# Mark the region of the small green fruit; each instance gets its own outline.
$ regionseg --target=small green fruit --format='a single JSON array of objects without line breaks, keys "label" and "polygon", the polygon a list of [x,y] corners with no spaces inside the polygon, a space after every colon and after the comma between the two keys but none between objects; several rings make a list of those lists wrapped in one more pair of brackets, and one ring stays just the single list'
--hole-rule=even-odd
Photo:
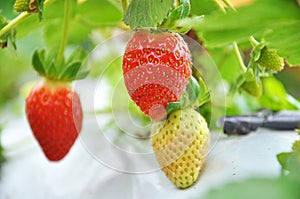
[{"label": "small green fruit", "polygon": [[261,97],[263,91],[262,84],[261,80],[259,78],[257,82],[255,80],[251,81],[247,81],[242,84],[241,88],[248,93],[253,96],[258,98]]},{"label": "small green fruit", "polygon": [[14,6],[15,11],[20,12],[36,12],[37,10],[36,4],[36,0],[16,0]]},{"label": "small green fruit", "polygon": [[283,69],[284,67],[284,59],[278,55],[276,50],[274,49],[269,49],[268,47],[264,47],[261,51],[261,53],[259,59],[258,58],[257,62],[262,69],[266,69],[273,72],[277,72]]}]

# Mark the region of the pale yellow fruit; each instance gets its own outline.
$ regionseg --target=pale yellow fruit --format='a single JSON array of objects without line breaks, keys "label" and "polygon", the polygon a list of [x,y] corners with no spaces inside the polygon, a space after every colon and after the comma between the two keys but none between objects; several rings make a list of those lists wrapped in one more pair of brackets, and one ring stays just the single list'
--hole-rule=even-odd
[{"label": "pale yellow fruit", "polygon": [[170,180],[172,182],[179,188],[186,188],[192,185],[198,178],[201,169],[206,159],[209,147],[210,139],[208,126],[204,118],[196,111],[192,109],[186,109],[184,110],[178,110],[171,113],[167,119],[163,121],[154,123],[152,129],[151,135],[152,146],[156,157],[163,171]]}]

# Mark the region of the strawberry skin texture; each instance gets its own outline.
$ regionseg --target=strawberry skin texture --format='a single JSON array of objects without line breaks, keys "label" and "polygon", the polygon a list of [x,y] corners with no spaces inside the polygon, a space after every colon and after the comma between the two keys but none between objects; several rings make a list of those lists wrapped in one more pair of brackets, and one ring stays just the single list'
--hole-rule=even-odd
[{"label": "strawberry skin texture", "polygon": [[33,133],[47,158],[51,161],[58,161],[65,157],[76,140],[81,130],[83,116],[80,99],[76,92],[73,91],[66,83],[54,82],[50,82],[47,80],[36,84],[29,95],[26,100],[26,115]]},{"label": "strawberry skin texture", "polygon": [[152,145],[156,158],[162,169],[171,182],[179,188],[186,188],[192,185],[198,178],[201,169],[205,161],[208,152],[210,139],[209,130],[206,121],[199,113],[192,109],[185,109],[183,110],[178,110],[171,113],[165,121],[157,122],[152,126],[151,135],[152,135],[151,139]]},{"label": "strawberry skin texture", "polygon": [[280,57],[275,49],[269,49],[268,47],[264,47],[261,51],[261,53],[260,57],[257,61],[258,64],[263,68],[271,71],[277,73],[275,72],[281,71],[284,67],[284,59]]},{"label": "strawberry skin texture", "polygon": [[20,12],[26,12],[24,11],[31,12],[36,12],[37,10],[36,5],[36,1],[34,0],[16,0],[14,4],[14,7],[15,11]]},{"label": "strawberry skin texture", "polygon": [[166,107],[169,102],[175,102],[179,100],[189,80],[191,73],[191,54],[186,43],[180,35],[176,33],[166,32],[153,32],[146,30],[140,30],[136,32],[128,43],[123,58],[123,62],[122,66],[125,84],[131,98],[143,112],[153,120],[156,121],[160,120],[166,117]]}]

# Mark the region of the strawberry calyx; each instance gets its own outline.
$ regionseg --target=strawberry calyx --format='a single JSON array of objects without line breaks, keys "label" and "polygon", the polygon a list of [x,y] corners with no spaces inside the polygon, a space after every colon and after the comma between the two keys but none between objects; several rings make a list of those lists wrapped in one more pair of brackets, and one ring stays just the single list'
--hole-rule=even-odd
[{"label": "strawberry calyx", "polygon": [[47,55],[46,56],[46,52],[43,48],[42,50],[36,50],[33,55],[32,60],[32,64],[34,68],[39,74],[39,75],[44,77],[49,80],[70,82],[76,80],[82,79],[86,77],[87,76],[89,72],[88,70],[83,68],[82,65],[82,61],[86,55],[86,52],[81,49],[75,50],[71,56],[66,60],[63,60],[61,64],[57,65],[56,66],[55,60],[51,54]]},{"label": "strawberry calyx", "polygon": [[190,0],[167,0],[163,1],[159,0],[152,0],[150,7],[148,1],[131,0],[128,6],[123,3],[123,9],[125,10],[124,15],[124,24],[129,25],[132,29],[141,28],[145,29],[152,28],[159,28],[157,27],[163,28],[172,29],[176,28],[178,20],[180,20],[188,16],[190,12],[191,7]]},{"label": "strawberry calyx", "polygon": [[179,101],[175,102],[172,102],[168,103],[166,111],[167,111],[167,115],[168,115],[174,111],[181,109],[184,109],[190,107],[198,107],[198,99],[200,95],[200,87],[198,81],[191,75],[189,79],[189,83],[186,87],[185,91],[183,92],[181,97]]},{"label": "strawberry calyx", "polygon": [[[253,68],[254,66],[252,65],[259,65],[260,69],[263,70],[267,70],[271,72],[275,73],[283,69],[284,65],[284,59],[278,55],[277,50],[269,47],[268,43],[263,40],[264,41],[262,41],[258,43],[257,41],[254,42],[252,41],[253,48],[254,47],[252,52],[251,53],[252,61],[253,63],[251,64]],[[254,38],[251,39],[254,40]]]}]

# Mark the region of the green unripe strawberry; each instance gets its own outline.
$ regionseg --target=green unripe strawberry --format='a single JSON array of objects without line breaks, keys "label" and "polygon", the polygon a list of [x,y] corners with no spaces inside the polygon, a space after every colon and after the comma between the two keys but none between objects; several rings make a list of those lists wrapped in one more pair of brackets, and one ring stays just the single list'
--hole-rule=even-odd
[{"label": "green unripe strawberry", "polygon": [[242,84],[241,88],[248,93],[253,96],[258,98],[261,97],[263,90],[262,83],[260,79],[258,79],[257,83],[255,80],[251,81],[247,81]]},{"label": "green unripe strawberry", "polygon": [[172,182],[179,188],[186,188],[192,185],[197,179],[204,163],[207,155],[210,141],[209,132],[205,119],[196,111],[192,109],[186,109],[182,110],[173,111],[166,120],[154,123],[151,133],[152,137],[151,136],[152,145],[156,158],[162,169],[171,182]]},{"label": "green unripe strawberry", "polygon": [[15,11],[20,12],[35,12],[37,11],[36,0],[16,0],[14,6]]},{"label": "green unripe strawberry", "polygon": [[276,50],[274,49],[270,49],[267,47],[265,47],[261,49],[259,60],[258,58],[257,62],[261,68],[269,70],[273,72],[277,72],[283,69],[284,65],[284,61],[283,58],[278,55]]}]

